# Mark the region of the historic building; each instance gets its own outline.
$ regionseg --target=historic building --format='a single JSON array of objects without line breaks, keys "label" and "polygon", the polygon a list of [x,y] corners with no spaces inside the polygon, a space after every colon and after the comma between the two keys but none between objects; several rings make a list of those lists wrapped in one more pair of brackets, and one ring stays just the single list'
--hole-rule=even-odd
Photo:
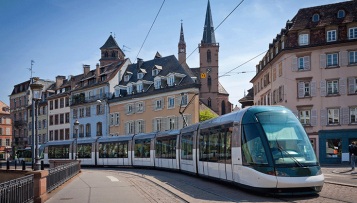
[{"label": "historic building", "polygon": [[[222,115],[231,112],[232,106],[228,100],[229,96],[228,92],[224,88],[219,81],[218,77],[219,71],[219,43],[216,42],[214,29],[210,5],[210,2],[208,1],[205,20],[204,28],[203,37],[200,44],[199,43],[200,63],[199,68],[190,68],[189,73],[191,72],[198,78],[201,85],[200,90],[200,99],[205,105],[209,107],[215,112],[219,115]],[[179,60],[182,65],[185,69],[187,65],[185,61],[186,57],[186,44],[184,40],[182,24],[181,26],[180,40],[178,45],[179,51]]]},{"label": "historic building", "polygon": [[242,108],[248,107],[249,106],[253,106],[254,104],[254,89],[252,88],[248,90],[248,94],[247,95],[243,95],[245,96],[239,100],[239,104],[240,103],[242,104]]},{"label": "historic building", "polygon": [[321,163],[338,163],[349,160],[348,145],[353,141],[357,141],[357,48],[357,20],[356,16],[357,0],[300,9],[293,19],[287,22],[285,26],[269,46],[269,50],[256,67],[256,74],[252,80],[254,91],[254,105],[283,105],[292,110],[300,120],[309,136],[312,144]]},{"label": "historic building", "polygon": [[[115,98],[108,100],[109,108],[109,117],[110,135],[114,136],[136,134],[171,130],[175,130],[183,127],[185,123],[188,125],[199,122],[199,100],[198,96],[199,90],[199,85],[184,69],[174,55],[164,57],[155,57],[153,60],[145,61],[138,59],[136,64],[130,64],[124,73],[124,77],[115,88]],[[182,115],[179,112],[187,109]]]},{"label": "historic building", "polygon": [[6,160],[10,157],[11,151],[12,133],[11,135],[12,129],[10,113],[10,108],[6,104],[1,101],[0,102],[0,160]]},{"label": "historic building", "polygon": [[84,65],[83,68],[84,69],[83,78],[76,84],[76,88],[71,91],[71,117],[72,115],[71,126],[73,127],[76,120],[80,123],[79,128],[79,132],[76,132],[73,128],[73,138],[77,137],[76,134],[80,138],[89,137],[108,136],[109,134],[108,114],[109,108],[107,102],[107,100],[112,98],[114,94],[114,88],[120,81],[124,72],[130,63],[130,59],[124,59],[124,55],[117,44],[114,38],[110,34],[110,36],[104,45],[100,48],[102,53],[102,57],[100,60],[101,65],[97,64],[96,69],[90,70],[90,65]]}]

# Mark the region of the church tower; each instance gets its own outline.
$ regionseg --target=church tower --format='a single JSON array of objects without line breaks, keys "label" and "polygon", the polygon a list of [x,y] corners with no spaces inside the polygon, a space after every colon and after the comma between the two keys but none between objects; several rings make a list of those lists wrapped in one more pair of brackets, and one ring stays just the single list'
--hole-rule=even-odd
[{"label": "church tower", "polygon": [[180,40],[179,39],[178,48],[178,60],[183,67],[186,68],[187,68],[186,57],[186,44],[184,39],[183,26],[182,21],[181,23]]},{"label": "church tower", "polygon": [[199,45],[200,63],[200,81],[201,85],[200,92],[200,100],[202,101],[219,115],[222,115],[229,112],[231,108],[228,99],[229,95],[227,92],[219,82],[218,79],[219,65],[218,61],[219,47],[219,43],[216,42],[210,4],[209,0],[208,1],[204,26],[203,37]]},{"label": "church tower", "polygon": [[104,66],[113,63],[118,62],[124,60],[125,55],[118,45],[116,41],[113,37],[114,36],[110,35],[105,44],[100,48],[101,52],[100,66]]}]

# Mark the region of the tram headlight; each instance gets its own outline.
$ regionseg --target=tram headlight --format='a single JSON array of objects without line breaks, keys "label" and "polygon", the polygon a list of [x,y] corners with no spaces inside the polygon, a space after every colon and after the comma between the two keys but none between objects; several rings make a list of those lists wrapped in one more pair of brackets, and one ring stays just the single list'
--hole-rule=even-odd
[{"label": "tram headlight", "polygon": [[316,186],[314,187],[315,191],[321,192],[323,186]]},{"label": "tram headlight", "polygon": [[290,177],[287,173],[279,171],[276,171],[275,175],[276,173],[276,176],[283,177]]}]

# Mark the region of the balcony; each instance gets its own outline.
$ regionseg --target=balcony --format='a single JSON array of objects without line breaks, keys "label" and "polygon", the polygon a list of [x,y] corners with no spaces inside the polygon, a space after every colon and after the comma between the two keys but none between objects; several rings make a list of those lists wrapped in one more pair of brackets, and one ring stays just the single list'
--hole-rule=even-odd
[{"label": "balcony", "polygon": [[19,120],[21,121],[14,121],[15,128],[16,127],[18,127],[23,125],[23,121]]},{"label": "balcony", "polygon": [[90,102],[94,102],[98,100],[108,99],[110,94],[111,93],[104,93],[100,95],[91,96],[85,97],[85,95],[81,93],[81,94],[73,96],[71,102],[71,106],[79,104],[90,103]]},{"label": "balcony", "polygon": [[79,133],[79,137],[84,137],[84,133]]},{"label": "balcony", "polygon": [[73,138],[77,138],[77,134],[75,133],[73,133]]},{"label": "balcony", "polygon": [[91,133],[90,132],[86,132],[86,137],[91,137]]},{"label": "balcony", "polygon": [[101,131],[97,131],[97,135],[96,133],[97,136],[102,136],[102,132]]}]

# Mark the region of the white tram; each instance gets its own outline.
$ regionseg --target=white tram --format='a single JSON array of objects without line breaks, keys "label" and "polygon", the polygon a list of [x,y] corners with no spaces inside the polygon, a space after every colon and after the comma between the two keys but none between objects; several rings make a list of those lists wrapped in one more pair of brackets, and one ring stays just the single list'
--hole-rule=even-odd
[{"label": "white tram", "polygon": [[107,137],[84,139],[79,139],[75,141],[56,141],[48,143],[45,150],[45,164],[50,159],[73,159],[77,153],[82,165],[111,166],[129,166],[159,168],[181,171],[232,183],[241,187],[265,193],[284,195],[296,195],[317,193],[321,191],[324,182],[324,178],[307,134],[297,118],[288,108],[276,106],[259,106],[250,107],[215,118],[204,122],[195,124],[179,130],[113,137]]}]

